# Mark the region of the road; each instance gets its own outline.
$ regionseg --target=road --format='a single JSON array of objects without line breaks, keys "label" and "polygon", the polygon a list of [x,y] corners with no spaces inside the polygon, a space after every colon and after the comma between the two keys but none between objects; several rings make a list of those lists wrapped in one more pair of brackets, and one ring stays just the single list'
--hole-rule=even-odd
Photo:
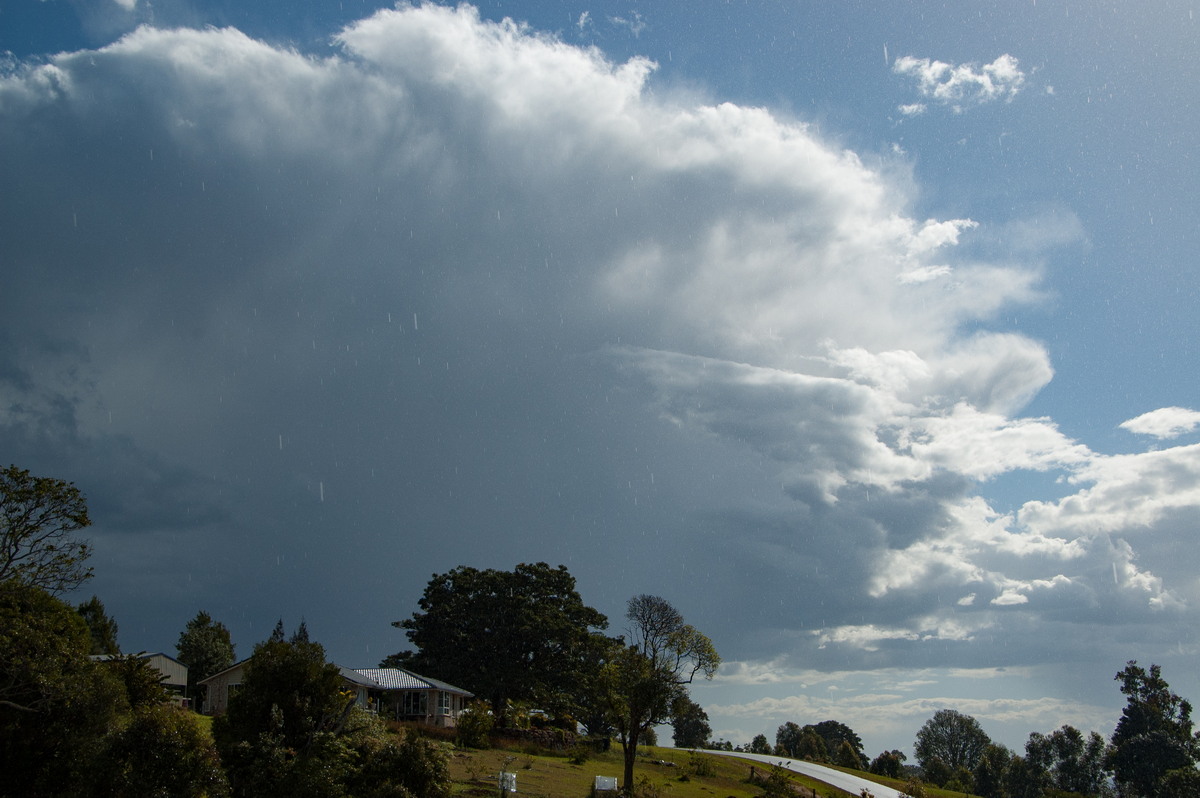
[{"label": "road", "polygon": [[846,791],[857,797],[865,787],[876,798],[901,798],[904,794],[894,789],[844,772],[807,761],[783,758],[778,756],[711,750],[704,749],[700,753],[731,756],[772,765],[777,765],[791,771],[811,777]]}]

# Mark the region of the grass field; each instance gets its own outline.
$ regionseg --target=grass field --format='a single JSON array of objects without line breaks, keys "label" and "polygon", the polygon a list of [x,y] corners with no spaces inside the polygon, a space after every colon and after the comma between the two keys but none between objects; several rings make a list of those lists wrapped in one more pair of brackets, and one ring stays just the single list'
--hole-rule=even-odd
[{"label": "grass field", "polygon": [[[483,750],[455,750],[451,755],[450,766],[456,796],[498,796],[497,778],[502,769],[517,774],[517,795],[535,798],[588,798],[596,775],[621,778],[623,767],[619,745],[608,752],[592,755],[583,765],[573,764],[565,757],[540,755],[499,749]],[[660,798],[756,798],[763,790],[748,780],[753,766],[763,775],[764,766],[726,757],[694,757],[689,753],[672,749],[648,748],[635,769],[635,780],[646,788],[642,791],[649,798],[656,795]],[[851,794],[794,774],[790,780],[798,787],[797,796],[825,798],[846,798]]]},{"label": "grass field", "polygon": [[[456,749],[450,753],[450,768],[455,796],[498,796],[498,775],[502,770],[516,774],[517,796],[536,798],[589,798],[595,775],[621,778],[623,768],[620,748],[616,744],[609,752],[593,755],[582,765],[571,763],[566,757],[497,748],[488,750]],[[763,765],[732,757],[696,755],[674,749],[650,747],[639,759],[634,780],[640,785],[639,792],[646,798],[757,798],[763,794],[762,788],[750,781],[752,766],[760,776],[768,772]],[[798,798],[861,798],[853,794],[797,774],[787,774]],[[972,798],[961,793],[926,787],[927,798]],[[874,776],[870,774],[839,768],[897,789],[904,788],[904,782]]]}]

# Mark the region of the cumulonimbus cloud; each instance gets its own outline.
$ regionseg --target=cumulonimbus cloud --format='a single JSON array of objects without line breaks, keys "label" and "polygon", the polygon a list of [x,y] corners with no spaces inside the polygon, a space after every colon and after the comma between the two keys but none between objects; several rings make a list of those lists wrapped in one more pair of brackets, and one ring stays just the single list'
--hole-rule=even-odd
[{"label": "cumulonimbus cloud", "polygon": [[[271,536],[265,547],[292,546],[287,529],[313,529],[304,542],[336,562],[333,527],[365,535],[361,548],[443,567],[442,537],[480,557],[576,555],[563,541],[589,547],[579,574],[604,589],[615,572],[705,601],[702,574],[734,585],[711,624],[768,661],[783,647],[902,660],[929,641],[987,647],[977,632],[1052,611],[1112,607],[1181,612],[1187,605],[1169,556],[1153,545],[1164,525],[1200,507],[1200,457],[1189,447],[1106,458],[1023,408],[1054,376],[1047,348],[1026,334],[988,329],[1000,312],[1039,299],[1040,268],[963,257],[959,242],[988,230],[988,220],[929,219],[915,213],[907,190],[798,119],[730,103],[700,104],[654,86],[655,64],[641,57],[620,64],[514,22],[487,23],[471,7],[402,6],[354,23],[336,36],[337,54],[320,58],[254,40],[235,30],[141,29],[98,51],[62,54],[0,78],[0,178],[23,189],[0,196],[1,256],[15,267],[0,298],[3,349],[0,378],[8,427],[47,429],[27,450],[49,452],[73,435],[96,471],[112,465],[117,445],[192,481],[177,504],[204,491],[248,534]],[[963,105],[1015,97],[1025,77],[1008,56],[980,68],[907,58],[896,62],[928,101]],[[1061,477],[1053,495],[1033,496],[1002,512],[985,498],[992,483],[1014,473]],[[1161,436],[1196,419],[1159,410],[1126,427]],[[688,568],[662,573],[647,529],[679,551]],[[764,604],[762,594],[796,596],[791,607],[822,602],[822,618]],[[379,583],[397,579],[383,555],[360,567]],[[701,529],[724,547],[693,545]]]}]

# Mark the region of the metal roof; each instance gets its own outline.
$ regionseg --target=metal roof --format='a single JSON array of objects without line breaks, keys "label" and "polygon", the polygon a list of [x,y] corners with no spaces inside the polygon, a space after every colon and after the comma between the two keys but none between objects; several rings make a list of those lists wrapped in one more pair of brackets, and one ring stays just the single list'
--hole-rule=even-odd
[{"label": "metal roof", "polygon": [[435,689],[455,693],[473,698],[473,693],[438,680],[422,676],[399,668],[374,668],[372,669],[355,669],[357,673],[374,681],[383,689],[392,690],[418,690]]}]

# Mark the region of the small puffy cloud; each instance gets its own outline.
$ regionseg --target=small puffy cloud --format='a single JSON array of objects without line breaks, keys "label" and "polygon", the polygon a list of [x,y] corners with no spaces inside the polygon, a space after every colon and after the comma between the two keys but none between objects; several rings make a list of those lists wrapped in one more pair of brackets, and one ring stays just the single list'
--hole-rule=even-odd
[{"label": "small puffy cloud", "polygon": [[[918,92],[925,98],[961,111],[966,107],[999,100],[1010,101],[1017,95],[1025,83],[1026,77],[1019,67],[1017,59],[1005,53],[989,64],[968,63],[956,65],[927,58],[904,56],[893,62],[893,73],[915,79]],[[901,112],[912,115],[910,110],[916,106],[901,106]]]},{"label": "small puffy cloud", "polygon": [[1137,434],[1148,435],[1161,439],[1175,438],[1193,431],[1200,425],[1200,412],[1180,407],[1167,407],[1152,411],[1128,420],[1120,424],[1121,428]]}]

